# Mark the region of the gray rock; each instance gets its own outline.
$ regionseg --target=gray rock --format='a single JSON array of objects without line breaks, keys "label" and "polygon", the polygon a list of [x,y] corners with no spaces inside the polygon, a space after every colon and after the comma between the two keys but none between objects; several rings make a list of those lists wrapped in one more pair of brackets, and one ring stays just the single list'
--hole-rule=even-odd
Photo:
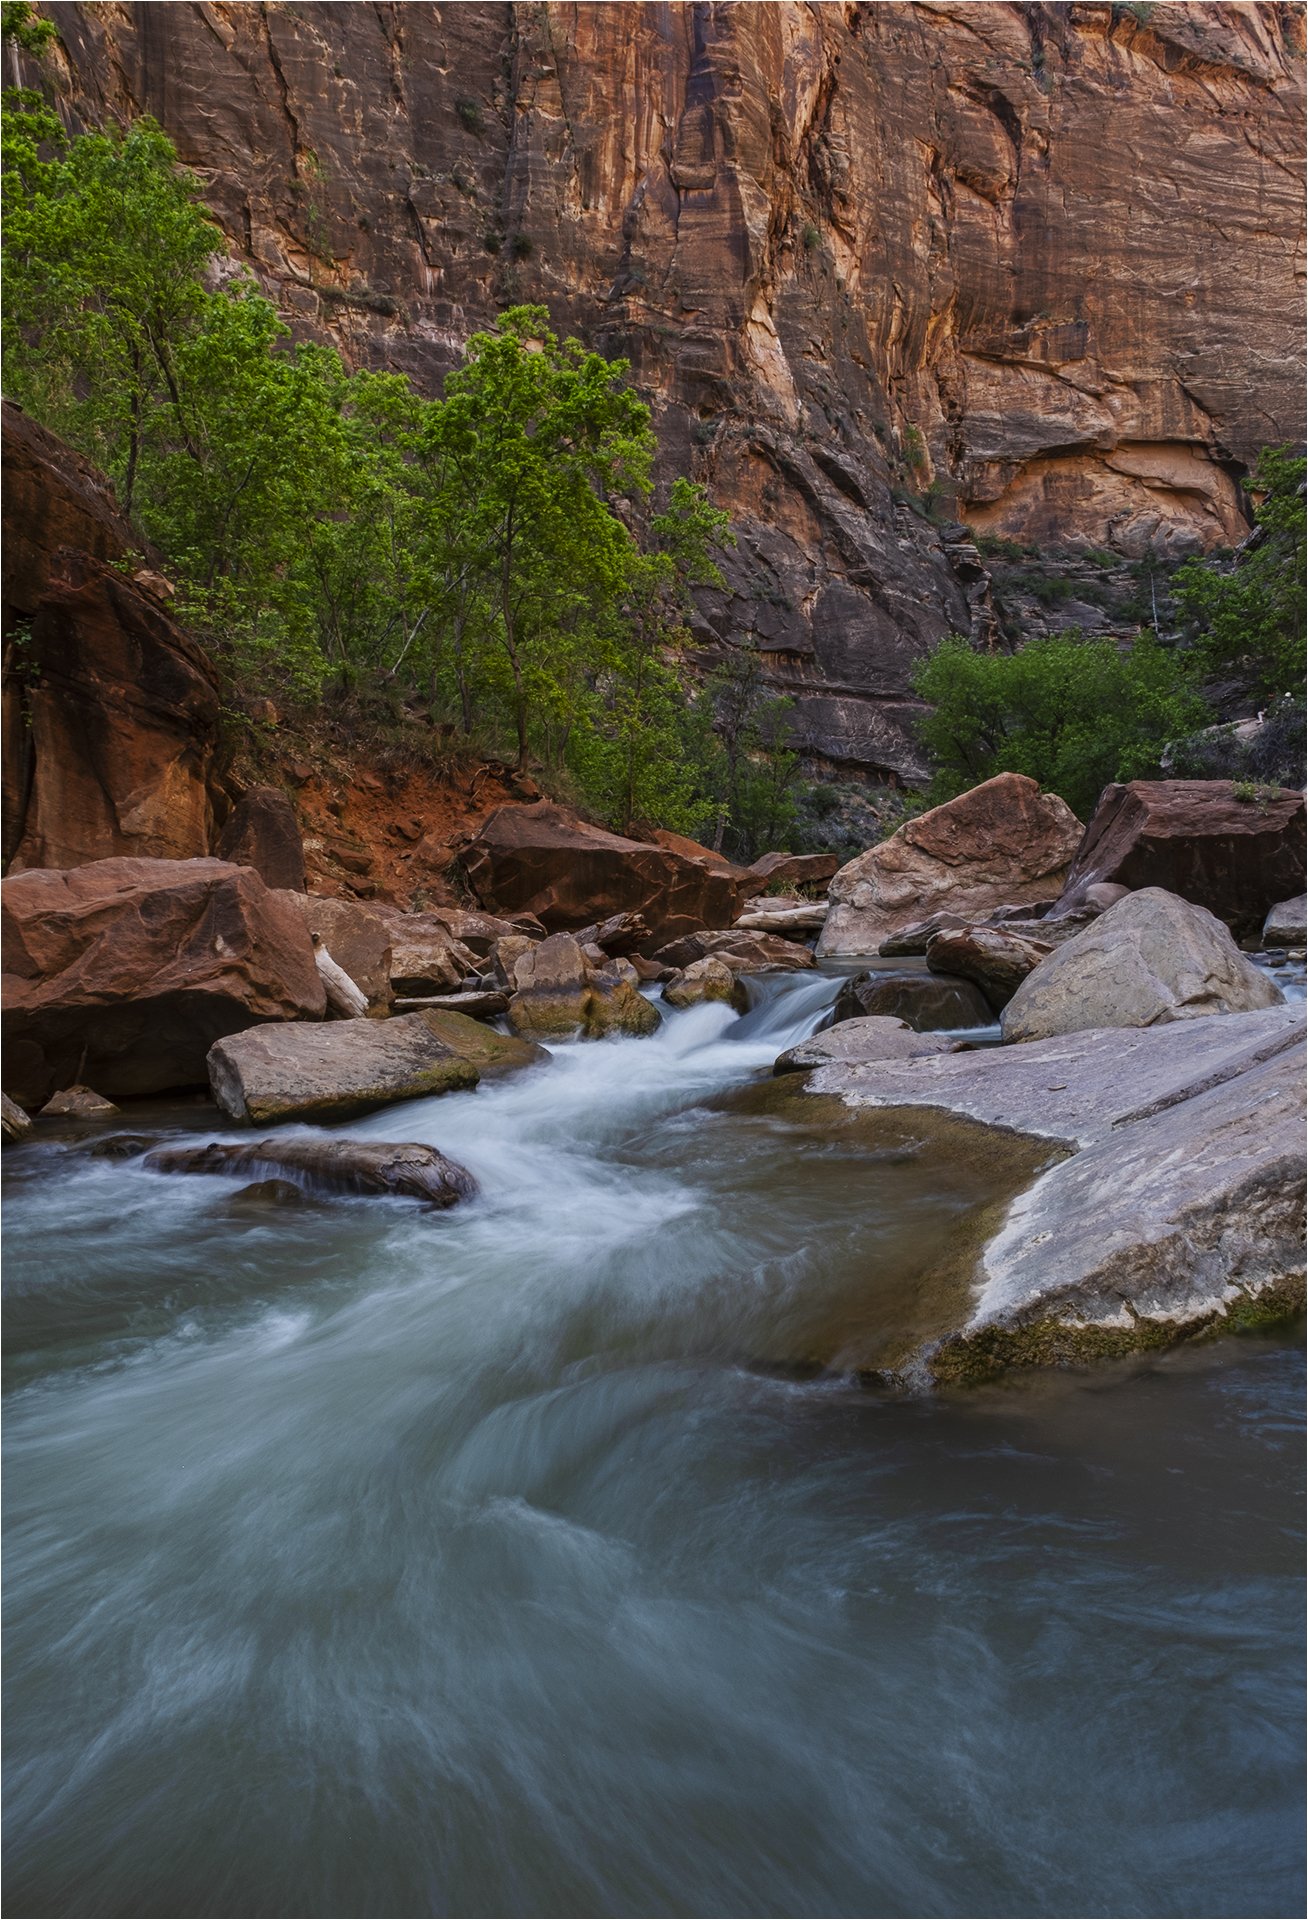
[{"label": "gray rock", "polygon": [[1282,1004],[1280,990],[1238,950],[1226,927],[1207,910],[1155,887],[1129,894],[1045,960],[1023,982],[1003,1012],[1001,1022],[1004,1041],[1028,1041],[1085,1029],[1142,1027],[1214,1014],[1252,1011]]},{"label": "gray rock", "polygon": [[476,1182],[468,1171],[429,1145],[332,1139],[277,1139],[247,1144],[212,1143],[199,1147],[168,1147],[155,1149],[145,1156],[146,1167],[164,1173],[232,1174],[253,1171],[267,1177],[260,1185],[278,1184],[278,1176],[289,1174],[302,1180],[311,1190],[414,1198],[435,1209],[445,1209],[476,1193]]},{"label": "gray rock", "polygon": [[250,1125],[297,1119],[322,1121],[352,1118],[398,1100],[425,1097],[475,1087],[479,1069],[460,1057],[434,1030],[422,1013],[381,1021],[344,1021],[330,1024],[276,1023],[258,1027],[216,1042],[207,1059],[212,1094],[223,1114]]},{"label": "gray rock", "polygon": [[813,1070],[830,1064],[913,1058],[922,1054],[954,1052],[967,1044],[915,1031],[902,1020],[880,1015],[846,1020],[814,1035],[783,1052],[774,1063],[773,1074]]},{"label": "gray rock", "polygon": [[836,999],[832,1017],[835,1023],[871,1015],[883,1015],[902,1020],[917,1032],[991,1026],[995,1016],[981,991],[972,981],[912,971],[871,971],[848,980]]},{"label": "gray rock", "polygon": [[1281,902],[1270,908],[1263,926],[1262,939],[1265,947],[1276,946],[1290,948],[1303,947],[1308,936],[1308,894]]},{"label": "gray rock", "polygon": [[938,1379],[967,1380],[1008,1365],[1060,1362],[1166,1343],[1199,1330],[1271,1318],[1302,1305],[1304,1282],[1304,1029],[1297,1009],[1279,1008],[1131,1030],[1085,1031],[1009,1048],[859,1065],[831,1065],[812,1074],[805,1091],[839,1095],[854,1106],[932,1109],[1048,1140],[1073,1152],[1019,1196],[981,1251],[970,1301],[923,1363]]}]

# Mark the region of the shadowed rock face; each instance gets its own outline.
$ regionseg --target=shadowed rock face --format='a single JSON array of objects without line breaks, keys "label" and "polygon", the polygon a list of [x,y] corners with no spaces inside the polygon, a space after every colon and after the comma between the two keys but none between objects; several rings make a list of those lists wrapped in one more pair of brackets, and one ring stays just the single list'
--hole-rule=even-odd
[{"label": "shadowed rock face", "polygon": [[[694,471],[732,508],[740,538],[726,594],[704,596],[697,635],[707,651],[750,638],[796,701],[797,738],[816,757],[914,776],[912,663],[947,629],[984,634],[990,620],[986,569],[952,512],[984,531],[1041,543],[1074,536],[1133,555],[1229,542],[1245,528],[1236,476],[1261,445],[1300,430],[1300,308],[1292,267],[1302,224],[1302,14],[1273,4],[1088,5],[586,5],[538,6],[47,6],[62,35],[62,90],[75,121],[153,112],[198,171],[235,252],[254,266],[298,330],[336,339],[353,358],[404,369],[433,389],[472,330],[511,299],[547,299],[558,321],[606,352],[628,354],[654,401],[671,469]],[[941,526],[913,504],[932,481]]]}]

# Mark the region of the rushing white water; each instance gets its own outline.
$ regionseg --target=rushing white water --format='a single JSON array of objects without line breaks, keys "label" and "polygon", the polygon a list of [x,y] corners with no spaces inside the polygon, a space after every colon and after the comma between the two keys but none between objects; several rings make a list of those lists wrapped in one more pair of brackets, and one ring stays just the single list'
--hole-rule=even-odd
[{"label": "rushing white water", "polygon": [[[77,1131],[10,1157],[8,1217],[8,1908],[19,1914],[1280,1914],[1299,1900],[1295,1354],[1273,1343],[930,1404],[877,1399],[840,1383],[777,1379],[746,1364],[781,1351],[812,1296],[883,1287],[976,1196],[958,1168],[863,1154],[857,1139],[729,1098],[820,1021],[838,982],[801,975],[770,984],[744,1019],[716,1006],[676,1015],[651,1040],[559,1048],[546,1071],[372,1116],[348,1132],[434,1142],[475,1171],[480,1199],[441,1217],[396,1201],[257,1205],[235,1179],[167,1177],[90,1153]],[[176,1109],[154,1119],[172,1131],[201,1125]]]}]

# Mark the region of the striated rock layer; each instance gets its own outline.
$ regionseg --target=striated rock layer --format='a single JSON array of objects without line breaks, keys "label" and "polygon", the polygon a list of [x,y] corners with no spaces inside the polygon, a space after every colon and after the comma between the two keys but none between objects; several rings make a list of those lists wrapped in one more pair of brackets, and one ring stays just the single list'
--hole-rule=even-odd
[{"label": "striated rock layer", "polygon": [[795,699],[798,739],[815,757],[909,777],[920,773],[909,678],[915,658],[949,628],[986,635],[991,622],[986,571],[965,527],[1044,544],[1072,537],[1130,555],[1231,542],[1246,526],[1240,479],[1260,446],[1300,432],[1301,301],[1293,277],[1302,234],[1303,12],[1282,4],[936,4],[580,5],[82,5],[46,3],[62,37],[54,61],[68,118],[83,125],[152,112],[200,174],[236,255],[255,267],[297,329],[335,338],[352,357],[405,369],[432,389],[471,331],[510,299],[547,299],[558,320],[607,352],[629,354],[658,411],[671,466],[701,475],[733,510],[741,537],[728,594],[705,597],[698,636],[707,650],[751,640]]}]

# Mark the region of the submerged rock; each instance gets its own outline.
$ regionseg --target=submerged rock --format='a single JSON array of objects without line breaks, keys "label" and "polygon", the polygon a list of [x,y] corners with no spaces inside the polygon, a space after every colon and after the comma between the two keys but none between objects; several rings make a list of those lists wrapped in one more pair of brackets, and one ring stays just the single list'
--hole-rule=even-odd
[{"label": "submerged rock", "polygon": [[961,1050],[967,1043],[946,1039],[934,1034],[916,1032],[903,1020],[883,1015],[849,1019],[809,1037],[781,1054],[774,1063],[773,1074],[812,1070],[836,1062],[858,1062],[910,1058],[926,1053],[946,1053]]},{"label": "submerged rock", "polygon": [[870,1016],[886,1016],[898,1019],[917,1032],[993,1025],[993,1011],[982,992],[972,981],[935,974],[906,971],[871,971],[852,977],[840,990],[833,1009],[833,1023]]},{"label": "submerged rock", "polygon": [[1125,897],[1049,957],[1023,981],[1001,1014],[1004,1041],[1028,1041],[1091,1028],[1142,1027],[1218,1013],[1245,1012],[1280,1005],[1281,992],[1236,946],[1225,925],[1205,909],[1158,888],[1147,888]]},{"label": "submerged rock", "polygon": [[414,1198],[433,1208],[445,1209],[477,1193],[474,1176],[431,1146],[419,1143],[368,1142],[336,1139],[275,1139],[246,1144],[214,1143],[199,1147],[160,1147],[145,1155],[145,1166],[162,1173],[230,1174],[256,1170],[273,1178],[286,1173],[299,1176],[310,1187],[335,1192]]},{"label": "submerged rock", "polygon": [[985,1234],[966,1311],[923,1361],[938,1380],[966,1380],[1008,1365],[1045,1364],[1167,1343],[1195,1332],[1275,1317],[1302,1305],[1304,1289],[1304,1029],[1296,1009],[1278,1009],[1190,1020],[1145,1029],[1085,1031],[1015,1047],[821,1068],[806,1087],[859,1106],[943,1112],[1044,1139],[1073,1156],[1041,1174]]}]

